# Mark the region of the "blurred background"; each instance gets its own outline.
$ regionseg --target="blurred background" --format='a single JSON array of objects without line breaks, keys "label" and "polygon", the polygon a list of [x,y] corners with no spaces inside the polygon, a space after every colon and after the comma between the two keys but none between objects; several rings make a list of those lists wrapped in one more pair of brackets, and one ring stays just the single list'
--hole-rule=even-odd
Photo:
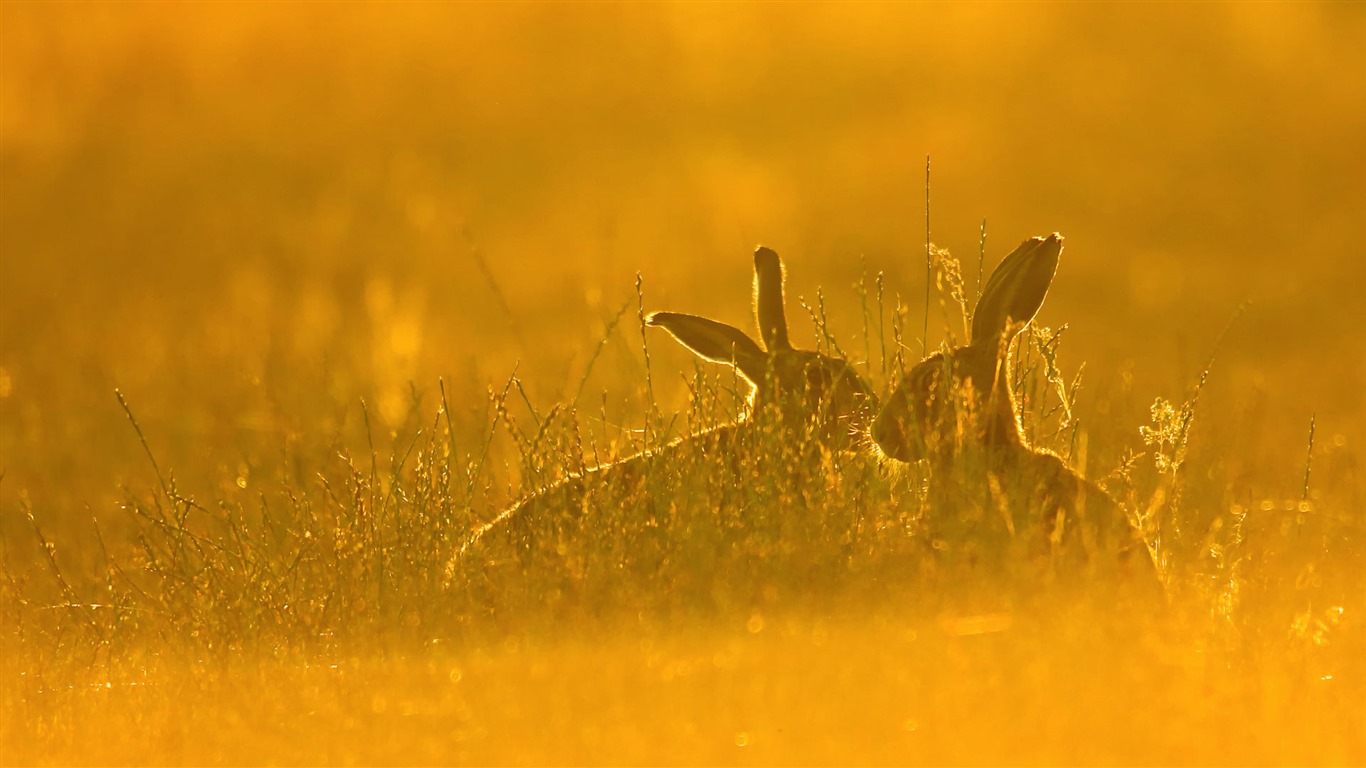
[{"label": "blurred background", "polygon": [[[645,309],[690,310],[748,328],[750,251],[764,242],[787,259],[794,338],[809,345],[815,333],[794,300],[823,290],[834,333],[851,355],[863,357],[863,312],[853,284],[885,272],[888,312],[898,297],[916,337],[925,311],[926,157],[932,157],[931,239],[960,257],[973,285],[984,221],[986,270],[1025,237],[1060,230],[1068,245],[1041,323],[1070,326],[1063,360],[1072,373],[1085,361],[1082,419],[1115,446],[1134,443],[1154,397],[1184,398],[1240,304],[1251,302],[1222,341],[1201,416],[1263,493],[1297,493],[1311,414],[1323,446],[1355,451],[1366,434],[1366,247],[1366,7],[1357,4],[1047,5],[1015,4],[2,4],[0,19],[0,507],[30,497],[42,518],[82,519],[117,496],[118,485],[154,482],[112,390],[125,393],[164,464],[187,486],[236,478],[245,489],[259,464],[327,455],[361,438],[362,398],[382,434],[403,425],[416,395],[430,418],[442,378],[464,440],[485,429],[487,392],[516,372],[538,410],[572,396],[608,323],[628,307],[583,390],[620,426],[637,426],[646,410],[634,280],[642,275]],[[661,408],[684,408],[691,358],[664,338],[649,337]],[[928,347],[946,338],[945,323],[932,312]]]}]

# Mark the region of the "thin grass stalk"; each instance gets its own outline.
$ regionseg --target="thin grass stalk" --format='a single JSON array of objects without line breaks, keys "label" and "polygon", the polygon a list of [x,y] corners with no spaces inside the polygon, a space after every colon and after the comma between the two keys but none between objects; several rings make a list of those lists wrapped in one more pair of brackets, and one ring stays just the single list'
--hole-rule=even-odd
[{"label": "thin grass stalk", "polygon": [[925,310],[921,341],[922,347],[921,358],[928,356],[928,321],[931,296],[931,288],[933,281],[933,258],[931,240],[931,220],[930,171],[931,167],[930,156],[927,154],[925,166],[925,251],[926,269]]},{"label": "thin grass stalk", "polygon": [[651,358],[649,352],[646,316],[643,297],[643,279],[641,273],[636,273],[635,286],[637,301],[637,311],[642,350],[645,366],[645,374],[647,405],[646,421],[643,436],[646,447],[653,445],[658,432],[659,411],[653,387]]},{"label": "thin grass stalk", "polygon": [[1309,429],[1308,444],[1306,450],[1305,467],[1302,492],[1301,501],[1308,501],[1310,493],[1310,482],[1312,462],[1312,451],[1314,442],[1316,413],[1311,415]]},{"label": "thin grass stalk", "polygon": [[569,407],[576,407],[584,388],[601,353],[610,340],[621,319],[629,309],[630,303],[629,298],[606,325],[603,334],[593,349],[587,362],[583,373],[572,397],[569,402]]},{"label": "thin grass stalk", "polygon": [[969,321],[975,313],[975,307],[980,300],[984,277],[984,263],[987,232],[987,219],[983,218],[980,229],[979,242],[979,256],[977,280],[974,299],[970,310]]}]

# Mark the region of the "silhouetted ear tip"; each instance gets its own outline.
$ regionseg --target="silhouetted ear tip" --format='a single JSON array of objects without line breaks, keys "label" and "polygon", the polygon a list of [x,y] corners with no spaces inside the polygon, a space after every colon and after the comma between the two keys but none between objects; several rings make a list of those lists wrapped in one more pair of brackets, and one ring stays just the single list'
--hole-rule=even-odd
[{"label": "silhouetted ear tip", "polygon": [[760,245],[756,249],[754,253],[754,257],[756,265],[767,262],[772,263],[776,263],[780,260],[777,253],[768,247]]},{"label": "silhouetted ear tip", "polygon": [[1063,236],[1059,233],[1055,232],[1046,236],[1037,236],[1027,241],[1027,245],[1031,251],[1038,253],[1045,254],[1056,255],[1060,253],[1063,247]]}]

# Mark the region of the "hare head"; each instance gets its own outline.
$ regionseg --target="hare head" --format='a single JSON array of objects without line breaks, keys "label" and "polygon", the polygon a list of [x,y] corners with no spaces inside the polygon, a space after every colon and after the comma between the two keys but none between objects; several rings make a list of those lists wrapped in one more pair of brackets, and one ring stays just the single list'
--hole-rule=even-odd
[{"label": "hare head", "polygon": [[1063,240],[1057,233],[1025,241],[1001,262],[988,279],[974,313],[969,345],[930,356],[909,370],[872,424],[871,437],[885,455],[901,461],[929,460],[933,464],[949,464],[966,448],[986,451],[988,456],[1009,456],[1025,448],[1008,377],[1007,352],[1011,340],[1031,321],[1041,306],[1056,271]]},{"label": "hare head", "polygon": [[774,408],[784,430],[811,434],[824,441],[838,443],[855,437],[876,403],[872,390],[846,360],[792,347],[789,339],[783,297],[784,268],[776,251],[760,246],[754,254],[754,283],[753,306],[762,346],[738,328],[702,317],[670,312],[656,312],[647,319],[647,324],[665,329],[678,341],[703,359],[732,366],[749,385],[751,410]]}]

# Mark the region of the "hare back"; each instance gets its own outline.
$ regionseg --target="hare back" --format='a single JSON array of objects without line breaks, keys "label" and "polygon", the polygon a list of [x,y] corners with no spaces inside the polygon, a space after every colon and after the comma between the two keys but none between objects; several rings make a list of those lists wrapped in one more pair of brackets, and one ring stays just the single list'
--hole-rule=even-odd
[{"label": "hare back", "polygon": [[582,547],[586,542],[613,536],[621,538],[654,526],[680,502],[672,491],[679,487],[706,491],[698,501],[711,498],[715,491],[735,490],[733,479],[742,468],[737,452],[747,435],[743,425],[729,425],[673,441],[663,447],[575,473],[534,492],[504,510],[490,522],[476,529],[459,551],[458,560],[478,562],[482,568],[512,565],[525,568],[536,560],[565,561],[572,550]]},{"label": "hare back", "polygon": [[931,486],[929,526],[934,537],[968,564],[1014,574],[1024,565],[1027,573],[1041,569],[1051,574],[1090,577],[1108,576],[1120,580],[1154,581],[1156,576],[1146,546],[1124,512],[1105,492],[1069,469],[1059,457],[1048,453],[1023,450],[1009,459],[987,465],[971,462],[942,467]]},{"label": "hare back", "polygon": [[817,442],[779,439],[780,433],[766,433],[761,424],[732,425],[679,440],[659,449],[574,475],[528,496],[474,533],[453,561],[447,575],[451,586],[482,581],[501,594],[509,584],[555,584],[574,593],[599,583],[620,583],[623,578],[650,578],[673,560],[713,557],[746,539],[752,524],[762,527],[781,515],[770,515],[773,496],[806,481],[824,485],[832,454]]},{"label": "hare back", "polygon": [[1129,580],[1135,579],[1156,583],[1157,573],[1145,542],[1125,511],[1102,489],[1073,471],[1057,456],[1043,451],[1028,451],[1026,459],[1015,468],[1026,485],[1033,485],[1033,499],[1040,513],[1041,533],[1047,537],[1051,551],[1063,561],[1086,567],[1090,572],[1115,566],[1115,574]]}]

